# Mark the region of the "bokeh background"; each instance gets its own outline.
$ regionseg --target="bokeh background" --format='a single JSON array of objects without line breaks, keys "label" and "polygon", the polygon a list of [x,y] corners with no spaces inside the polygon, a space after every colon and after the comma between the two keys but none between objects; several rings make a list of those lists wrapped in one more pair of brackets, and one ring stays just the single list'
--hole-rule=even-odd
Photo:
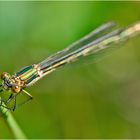
[{"label": "bokeh background", "polygon": [[[138,36],[121,45],[120,49],[116,49],[107,55],[101,55],[98,61],[93,59],[85,61],[81,61],[64,67],[47,76],[31,87],[27,89],[33,96],[34,100],[24,105],[15,111],[13,114],[16,120],[28,138],[113,138],[140,138],[140,55],[140,36]],[[24,67],[41,61],[46,58],[51,54],[56,52],[64,48],[71,43],[107,21],[116,21],[121,27],[126,26],[140,20],[140,2],[134,2],[0,2],[0,72],[6,71],[12,74]],[[8,127],[3,118],[0,118],[0,138],[15,138]]]}]

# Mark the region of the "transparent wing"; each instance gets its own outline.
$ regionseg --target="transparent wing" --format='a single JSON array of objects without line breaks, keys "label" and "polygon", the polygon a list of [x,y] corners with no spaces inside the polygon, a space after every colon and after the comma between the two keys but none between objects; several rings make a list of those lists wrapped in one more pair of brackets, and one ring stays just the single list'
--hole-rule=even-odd
[{"label": "transparent wing", "polygon": [[55,54],[49,57],[45,60],[43,62],[39,63],[39,66],[42,67],[45,65],[43,64],[49,64],[61,57],[62,57],[70,53],[71,52],[72,52],[85,45],[91,43],[89,42],[93,42],[93,40],[97,40],[96,39],[101,37],[99,36],[104,36],[102,35],[106,34],[107,31],[112,29],[115,25],[115,23],[113,22],[109,22],[105,24],[104,24],[98,28],[94,30],[87,35],[82,38],[79,40],[73,43],[63,50],[58,52]]},{"label": "transparent wing", "polygon": [[[37,67],[37,76],[30,79],[29,78],[30,82],[26,84],[28,86],[38,81],[39,79],[55,70],[60,67],[64,65],[77,60],[82,57],[92,54],[97,54],[102,51],[105,50],[107,50],[107,48],[111,48],[115,46],[113,45],[119,44],[119,43],[124,41],[131,37],[132,37],[140,33],[140,22],[139,22],[126,28],[119,28],[112,31],[113,30],[109,30],[112,24],[111,25],[105,24],[107,26],[102,26],[90,34],[81,39],[77,42],[60,52],[59,52],[52,56],[48,58],[44,61],[38,64]],[[102,32],[106,30],[103,35],[97,35],[99,36],[95,39],[92,38],[94,37],[99,33],[104,33]],[[103,28],[104,27],[106,28]],[[94,36],[93,35],[94,33]]]},{"label": "transparent wing", "polygon": [[114,37],[118,35],[120,33],[121,29],[116,29],[118,30],[112,31],[112,32],[105,35],[97,39],[96,40],[89,43],[73,51],[69,52],[66,54],[56,59],[53,59],[55,60],[48,62],[50,63],[45,63],[40,66],[40,70],[44,72],[42,73],[50,72],[48,71],[54,70],[59,67],[65,64],[75,61],[75,60],[81,58],[79,57],[85,56],[90,54],[95,53],[100,50],[102,50],[110,45],[114,41],[113,38]]}]

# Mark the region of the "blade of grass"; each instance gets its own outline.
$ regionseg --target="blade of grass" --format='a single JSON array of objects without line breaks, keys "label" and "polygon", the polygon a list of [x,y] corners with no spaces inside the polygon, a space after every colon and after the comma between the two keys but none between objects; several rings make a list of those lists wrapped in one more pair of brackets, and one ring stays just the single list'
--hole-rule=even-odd
[{"label": "blade of grass", "polygon": [[27,139],[27,138],[22,130],[14,118],[11,112],[7,110],[7,109],[3,107],[4,106],[5,106],[5,105],[3,102],[2,105],[3,105],[3,106],[2,106],[0,106],[0,110],[2,114],[2,115],[4,118],[8,126],[12,132],[15,138],[18,139]]}]

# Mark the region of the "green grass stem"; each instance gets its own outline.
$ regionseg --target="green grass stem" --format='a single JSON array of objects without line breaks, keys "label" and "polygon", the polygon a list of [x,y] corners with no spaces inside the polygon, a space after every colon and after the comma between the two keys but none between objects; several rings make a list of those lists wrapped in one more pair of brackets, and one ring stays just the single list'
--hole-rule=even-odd
[{"label": "green grass stem", "polygon": [[27,138],[22,130],[14,118],[10,111],[7,111],[7,109],[1,106],[0,105],[0,110],[2,114],[2,118],[3,116],[8,126],[12,132],[16,140],[17,139],[26,139]]}]

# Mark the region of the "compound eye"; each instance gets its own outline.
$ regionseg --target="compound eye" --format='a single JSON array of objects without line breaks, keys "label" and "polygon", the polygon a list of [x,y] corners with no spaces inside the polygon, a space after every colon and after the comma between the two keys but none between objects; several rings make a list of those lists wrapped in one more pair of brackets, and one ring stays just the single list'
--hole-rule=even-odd
[{"label": "compound eye", "polygon": [[4,79],[9,78],[9,74],[5,72],[4,71],[1,75],[1,79],[4,80]]}]

